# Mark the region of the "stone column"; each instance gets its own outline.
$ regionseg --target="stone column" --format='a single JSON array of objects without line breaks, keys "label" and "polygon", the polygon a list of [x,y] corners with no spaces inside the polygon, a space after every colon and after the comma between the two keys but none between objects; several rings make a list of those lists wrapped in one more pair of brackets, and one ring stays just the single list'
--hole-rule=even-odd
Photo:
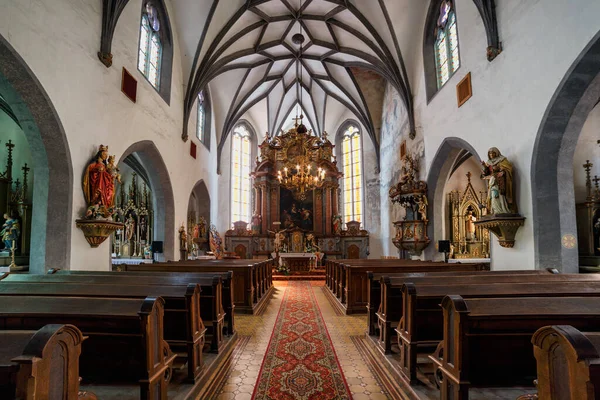
[{"label": "stone column", "polygon": [[313,229],[316,234],[322,234],[323,232],[323,194],[327,189],[315,189],[315,201],[313,209],[314,213],[313,214]]}]

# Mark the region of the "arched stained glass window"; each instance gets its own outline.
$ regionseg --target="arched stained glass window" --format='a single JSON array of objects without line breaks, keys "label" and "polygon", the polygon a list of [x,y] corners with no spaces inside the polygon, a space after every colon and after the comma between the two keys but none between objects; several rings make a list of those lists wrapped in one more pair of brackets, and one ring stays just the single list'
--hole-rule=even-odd
[{"label": "arched stained glass window", "polygon": [[231,169],[231,223],[239,221],[250,222],[251,202],[251,180],[250,176],[251,154],[251,134],[247,127],[243,124],[239,124],[234,128],[232,136]]},{"label": "arched stained glass window", "polygon": [[206,111],[205,106],[205,96],[204,91],[200,91],[198,95],[197,131],[197,137],[201,142],[205,142],[205,131],[204,133],[205,128],[206,114],[205,116]]},{"label": "arched stained glass window", "polygon": [[343,171],[344,174],[343,183],[343,210],[345,222],[354,221],[362,222],[363,208],[363,188],[361,138],[359,128],[353,125],[349,125],[342,135],[342,143]]},{"label": "arched stained glass window", "polygon": [[437,23],[436,30],[435,55],[437,78],[438,88],[441,88],[452,76],[460,66],[459,49],[455,10],[451,0],[444,0],[441,4],[439,17]]},{"label": "arched stained glass window", "polygon": [[162,47],[160,35],[159,36],[160,24],[156,8],[150,4],[147,4],[146,9],[142,16],[139,45],[138,64],[138,69],[156,89],[159,89],[160,81],[160,72],[162,57]]}]

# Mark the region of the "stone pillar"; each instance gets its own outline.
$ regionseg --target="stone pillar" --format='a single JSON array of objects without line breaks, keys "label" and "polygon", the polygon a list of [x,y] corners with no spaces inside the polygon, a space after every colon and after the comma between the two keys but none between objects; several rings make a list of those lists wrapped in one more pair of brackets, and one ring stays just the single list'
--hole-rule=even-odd
[{"label": "stone pillar", "polygon": [[279,210],[279,185],[275,185],[270,188],[270,220],[269,225],[270,223],[270,229],[273,229],[272,223],[276,221],[280,221]]}]

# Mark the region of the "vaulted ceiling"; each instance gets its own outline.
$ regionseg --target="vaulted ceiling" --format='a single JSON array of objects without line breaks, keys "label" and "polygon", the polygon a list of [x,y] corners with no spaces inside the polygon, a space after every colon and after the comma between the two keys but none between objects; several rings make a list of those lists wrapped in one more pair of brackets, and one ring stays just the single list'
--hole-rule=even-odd
[{"label": "vaulted ceiling", "polygon": [[[370,103],[364,91],[366,85],[360,81],[360,71],[374,71],[396,88],[409,112],[413,132],[411,85],[402,49],[413,57],[421,38],[427,2],[420,0],[220,0],[174,1],[176,24],[182,45],[185,74],[190,73],[184,108],[186,122],[193,112],[198,91],[210,85],[220,153],[229,133],[239,119],[248,118],[257,125],[257,130],[274,134],[291,127],[298,108],[305,117],[304,123],[318,135],[329,129],[336,129],[337,118],[349,112],[364,126],[378,153],[380,140],[372,115],[382,110],[369,110]],[[305,38],[302,48],[292,41],[292,36],[301,32]],[[187,122],[182,137],[187,140]]]}]

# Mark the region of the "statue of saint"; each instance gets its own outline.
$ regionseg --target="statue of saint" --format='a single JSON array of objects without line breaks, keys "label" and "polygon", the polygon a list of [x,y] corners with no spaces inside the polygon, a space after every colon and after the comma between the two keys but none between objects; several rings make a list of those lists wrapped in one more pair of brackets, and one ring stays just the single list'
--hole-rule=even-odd
[{"label": "statue of saint", "polygon": [[491,215],[506,214],[516,214],[518,211],[516,201],[514,194],[513,168],[512,163],[502,155],[496,147],[493,147],[488,150],[488,161],[482,161],[483,169],[482,178],[488,180],[488,186],[487,207]]},{"label": "statue of saint", "polygon": [[204,216],[200,216],[197,224],[199,232],[199,237],[203,239],[207,239],[207,222]]},{"label": "statue of saint", "polygon": [[20,232],[20,228],[19,221],[13,218],[8,214],[4,214],[5,223],[3,225],[2,230],[0,234],[4,243],[4,249],[8,251],[12,249],[14,244],[14,248],[17,249],[17,243]]},{"label": "statue of saint", "polygon": [[125,233],[126,239],[128,242],[132,240],[135,232],[135,221],[131,215],[127,218],[127,219],[125,223]]},{"label": "statue of saint", "polygon": [[113,171],[109,168],[108,161],[108,146],[100,145],[99,149],[92,161],[85,170],[83,181],[83,189],[86,202],[89,207],[94,206],[98,206],[100,216],[107,218],[111,216],[111,210],[114,205],[115,187],[114,182],[117,176],[113,176]]},{"label": "statue of saint", "polygon": [[333,220],[332,225],[333,223],[333,233],[336,235],[340,235],[342,230],[342,219],[341,215],[337,214],[333,216]]},{"label": "statue of saint", "polygon": [[260,214],[255,214],[252,216],[251,223],[251,227],[252,233],[257,234],[259,234],[261,229],[261,226],[262,218]]},{"label": "statue of saint", "polygon": [[477,219],[473,214],[473,213],[470,209],[468,212],[467,210],[467,214],[465,217],[466,239],[471,241],[475,241],[476,237],[475,233],[476,231],[476,227],[474,223]]},{"label": "statue of saint", "polygon": [[179,229],[179,236],[180,250],[183,251],[187,251],[187,236],[186,231],[184,226],[182,225]]}]

